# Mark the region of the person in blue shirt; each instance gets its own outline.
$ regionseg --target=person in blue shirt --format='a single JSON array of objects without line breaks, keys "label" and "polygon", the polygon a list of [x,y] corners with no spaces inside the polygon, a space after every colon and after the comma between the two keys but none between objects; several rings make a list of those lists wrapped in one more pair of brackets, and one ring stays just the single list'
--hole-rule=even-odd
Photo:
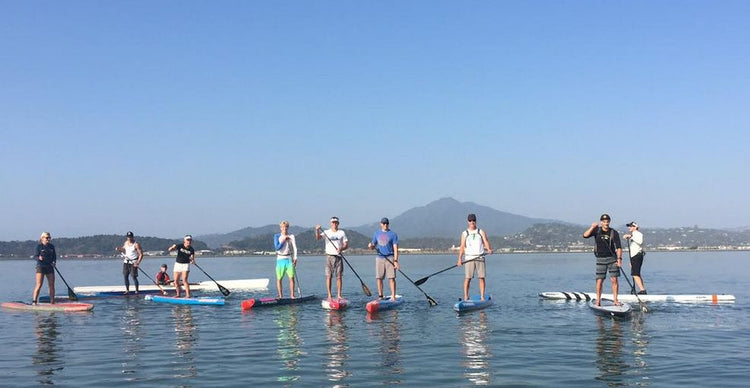
[{"label": "person in blue shirt", "polygon": [[390,299],[396,301],[396,270],[400,268],[399,263],[398,242],[398,238],[397,234],[389,229],[389,222],[388,218],[381,218],[381,230],[374,233],[372,240],[368,245],[368,248],[377,252],[375,267],[375,275],[377,282],[378,294],[381,299],[383,298],[383,278],[388,277],[390,285],[391,294]]},{"label": "person in blue shirt", "polygon": [[48,281],[50,304],[55,304],[55,277],[54,268],[57,258],[54,245],[50,243],[51,237],[50,232],[43,232],[40,237],[40,244],[37,245],[36,252],[34,257],[36,262],[36,283],[32,297],[32,303],[36,306],[40,290],[46,277]]}]

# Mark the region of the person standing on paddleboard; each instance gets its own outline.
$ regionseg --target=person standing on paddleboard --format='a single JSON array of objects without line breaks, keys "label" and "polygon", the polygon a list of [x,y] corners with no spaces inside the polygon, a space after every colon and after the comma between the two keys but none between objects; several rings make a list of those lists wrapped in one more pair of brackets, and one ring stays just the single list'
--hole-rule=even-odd
[{"label": "person standing on paddleboard", "polygon": [[190,264],[195,262],[195,249],[191,246],[192,242],[192,236],[187,234],[184,238],[183,243],[179,244],[174,244],[167,250],[170,252],[177,250],[177,255],[175,264],[173,268],[173,274],[176,297],[180,297],[180,281],[185,288],[185,294],[186,298],[190,298],[190,290],[188,278],[190,268]]},{"label": "person standing on paddleboard", "polygon": [[280,222],[280,233],[276,233],[273,237],[277,256],[276,261],[276,270],[278,297],[279,299],[283,298],[282,279],[285,274],[289,279],[291,298],[295,298],[294,288],[295,284],[295,272],[297,260],[297,249],[295,236],[292,234],[288,234],[289,224],[288,220]]},{"label": "person standing on paddleboard", "polygon": [[126,290],[124,293],[125,295],[129,294],[129,285],[130,287],[129,277],[132,277],[135,287],[135,294],[138,294],[139,290],[138,273],[138,268],[143,258],[143,254],[140,243],[136,242],[132,231],[128,231],[126,234],[126,240],[122,247],[114,248],[119,252],[123,254],[124,258],[122,270]]},{"label": "person standing on paddleboard", "polygon": [[596,259],[596,305],[600,307],[603,282],[608,272],[611,279],[613,298],[613,304],[619,307],[618,294],[618,279],[620,275],[620,269],[622,262],[622,251],[620,238],[618,232],[610,227],[611,220],[609,214],[602,214],[599,223],[594,222],[583,234],[583,238],[595,237],[595,242],[594,251]]},{"label": "person standing on paddleboard", "polygon": [[48,232],[43,232],[40,237],[40,242],[37,246],[35,255],[36,267],[36,283],[32,297],[32,304],[36,305],[41,288],[46,277],[48,281],[50,304],[55,304],[55,276],[54,269],[57,257],[54,245],[50,243],[52,235]]},{"label": "person standing on paddleboard", "polygon": [[381,230],[375,232],[373,236],[372,241],[368,244],[368,248],[377,252],[375,267],[375,275],[377,283],[379,298],[383,299],[383,280],[386,276],[389,279],[391,294],[390,300],[396,301],[396,270],[401,268],[398,263],[399,259],[398,246],[398,238],[397,234],[389,229],[389,219],[384,217],[380,222]]},{"label": "person standing on paddleboard", "polygon": [[[638,224],[634,221],[633,221],[625,225],[629,228],[630,233],[622,235],[624,239],[629,240],[629,249],[631,272],[635,285],[640,289],[636,294],[643,295],[647,294],[641,275],[641,269],[645,253],[643,249],[644,239],[643,235],[639,230]],[[635,288],[631,291],[635,294]]]},{"label": "person standing on paddleboard", "polygon": [[[485,279],[486,275],[484,254],[492,254],[491,245],[486,235],[485,231],[477,228],[476,215],[472,213],[468,215],[467,219],[468,227],[461,235],[461,239],[458,257],[457,265],[460,266],[464,265],[465,271],[465,278],[463,288],[464,300],[469,300],[469,289],[471,280],[475,275],[479,278],[480,298],[483,302],[485,299]],[[464,255],[468,263],[461,262]]]},{"label": "person standing on paddleboard", "polygon": [[[327,290],[328,294],[328,300],[332,299],[332,277],[336,276],[337,295],[337,299],[341,298],[342,279],[343,271],[343,260],[340,254],[348,248],[348,240],[344,231],[338,229],[339,223],[339,218],[335,216],[330,219],[331,228],[321,232],[321,226],[316,224],[315,231],[316,240],[325,239],[326,266],[325,269]],[[327,238],[320,234],[324,232]]]}]

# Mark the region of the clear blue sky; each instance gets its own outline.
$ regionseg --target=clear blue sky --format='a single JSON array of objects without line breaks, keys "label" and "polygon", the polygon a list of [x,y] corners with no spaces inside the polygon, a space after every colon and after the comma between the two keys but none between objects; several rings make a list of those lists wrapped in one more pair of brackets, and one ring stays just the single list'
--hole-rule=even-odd
[{"label": "clear blue sky", "polygon": [[750,225],[749,189],[750,103],[750,1],[618,1],[612,2],[388,1],[368,2],[44,1],[0,2],[0,240],[35,239],[46,229],[56,237],[133,232],[164,237],[220,232],[289,220],[296,225],[311,226],[338,214],[344,228],[378,220],[447,196],[518,214],[588,224],[607,211],[618,225],[634,219],[647,226],[733,227]]}]

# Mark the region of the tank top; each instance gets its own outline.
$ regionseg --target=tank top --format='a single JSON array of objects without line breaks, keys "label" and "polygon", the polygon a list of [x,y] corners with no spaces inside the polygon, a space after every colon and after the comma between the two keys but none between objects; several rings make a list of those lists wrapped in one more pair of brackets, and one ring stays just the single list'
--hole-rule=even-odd
[{"label": "tank top", "polygon": [[484,244],[482,237],[479,232],[481,230],[478,228],[474,230],[465,230],[464,235],[466,236],[465,243],[465,254],[467,260],[476,258],[485,253],[485,249]]},{"label": "tank top", "polygon": [[136,249],[136,243],[134,242],[129,247],[127,243],[126,242],[123,246],[125,253],[124,263],[128,263],[131,264],[135,262],[138,258],[138,253]]}]

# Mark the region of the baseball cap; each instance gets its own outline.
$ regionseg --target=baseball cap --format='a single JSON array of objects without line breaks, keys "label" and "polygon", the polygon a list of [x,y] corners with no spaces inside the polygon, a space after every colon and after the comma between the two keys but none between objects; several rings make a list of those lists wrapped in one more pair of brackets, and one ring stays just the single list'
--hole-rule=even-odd
[{"label": "baseball cap", "polygon": [[472,213],[470,214],[468,214],[467,221],[476,221],[476,215]]},{"label": "baseball cap", "polygon": [[332,218],[331,216],[330,222],[337,222],[337,223],[339,222],[339,218],[335,216],[333,216]]},{"label": "baseball cap", "polygon": [[383,217],[380,222],[384,224],[389,224],[389,219],[385,217]]},{"label": "baseball cap", "polygon": [[638,225],[635,221],[633,221],[625,225],[628,227],[636,227],[637,229]]},{"label": "baseball cap", "polygon": [[184,239],[187,240],[192,240],[192,236],[188,234],[184,236]]},{"label": "baseball cap", "polygon": [[128,231],[126,234],[126,237],[134,237],[134,235],[132,231]]},{"label": "baseball cap", "polygon": [[600,220],[611,220],[610,216],[606,213],[601,215]]}]

